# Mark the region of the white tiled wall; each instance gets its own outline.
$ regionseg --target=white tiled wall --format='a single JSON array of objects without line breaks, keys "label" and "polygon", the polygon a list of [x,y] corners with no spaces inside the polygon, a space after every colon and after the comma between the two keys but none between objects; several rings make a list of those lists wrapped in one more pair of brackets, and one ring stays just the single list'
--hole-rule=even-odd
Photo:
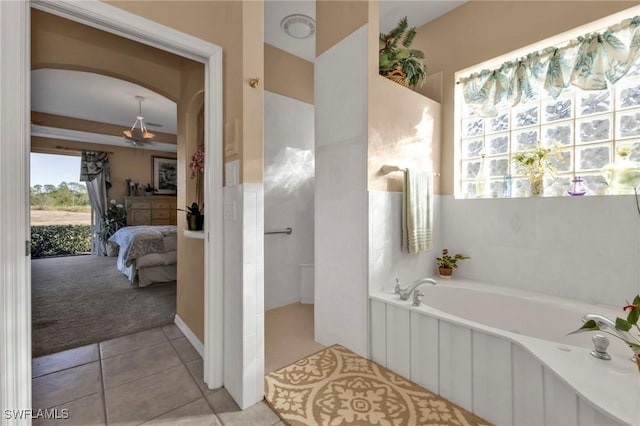
[{"label": "white tiled wall", "polygon": [[319,343],[327,345],[339,343],[362,355],[368,355],[367,253],[368,249],[367,164],[367,79],[362,77],[367,75],[367,26],[364,25],[315,59],[315,134],[316,138],[315,213],[315,338]]},{"label": "white tiled wall", "polygon": [[473,257],[461,263],[456,275],[484,282],[576,299],[593,304],[601,303],[617,306],[640,292],[640,220],[633,196],[533,198],[484,200],[456,200],[451,197],[442,197],[442,230],[445,246],[454,251]]},{"label": "white tiled wall", "polygon": [[[270,92],[265,91],[264,154],[265,181],[264,186],[265,194],[264,201],[265,205],[264,226],[267,231],[285,229],[290,226],[293,230],[291,235],[279,234],[265,236],[265,286],[264,293],[266,310],[301,301],[301,264],[313,264],[314,258],[313,246],[314,208],[313,154],[314,150],[314,106],[310,104]],[[305,152],[309,154],[309,158],[303,159]]]},{"label": "white tiled wall", "polygon": [[439,256],[442,248],[441,213],[441,196],[434,196],[434,202],[433,245],[430,251],[414,255],[402,250],[401,243],[401,234],[402,192],[369,191],[369,290],[374,291],[392,291],[395,285],[395,281],[397,277],[403,287],[420,278],[431,277],[436,274],[435,257]]},{"label": "white tiled wall", "polygon": [[224,197],[225,211],[232,209],[236,212],[235,217],[224,217],[224,307],[224,385],[236,401],[240,401],[242,396],[242,381],[243,367],[241,362],[243,353],[242,340],[242,314],[243,294],[242,289],[243,283],[242,258],[243,254],[242,233],[243,221],[236,214],[242,207],[242,186],[226,186],[224,190]]},{"label": "white tiled wall", "polygon": [[225,236],[224,251],[224,385],[237,403],[243,409],[253,405],[263,399],[264,357],[264,314],[263,277],[264,273],[263,258],[263,207],[263,191],[262,184],[245,184],[224,188],[225,212],[234,212],[225,214],[224,227]]}]

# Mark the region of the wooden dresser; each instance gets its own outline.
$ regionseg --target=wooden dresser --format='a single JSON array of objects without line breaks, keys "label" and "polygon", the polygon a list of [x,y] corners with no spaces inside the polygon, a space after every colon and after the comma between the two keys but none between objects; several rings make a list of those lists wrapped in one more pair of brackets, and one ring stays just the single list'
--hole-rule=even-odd
[{"label": "wooden dresser", "polygon": [[175,196],[139,196],[137,197],[125,197],[125,208],[127,212],[127,226],[153,225],[177,225],[177,205]]}]

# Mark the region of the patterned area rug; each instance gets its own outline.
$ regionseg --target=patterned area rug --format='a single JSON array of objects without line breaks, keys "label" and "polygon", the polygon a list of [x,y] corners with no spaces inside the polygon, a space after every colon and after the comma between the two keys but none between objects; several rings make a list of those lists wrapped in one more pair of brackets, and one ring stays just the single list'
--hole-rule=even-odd
[{"label": "patterned area rug", "polygon": [[334,345],[269,374],[265,378],[266,400],[286,424],[293,425],[379,425],[383,426],[424,425],[490,425],[489,423],[448,401],[339,345]]}]

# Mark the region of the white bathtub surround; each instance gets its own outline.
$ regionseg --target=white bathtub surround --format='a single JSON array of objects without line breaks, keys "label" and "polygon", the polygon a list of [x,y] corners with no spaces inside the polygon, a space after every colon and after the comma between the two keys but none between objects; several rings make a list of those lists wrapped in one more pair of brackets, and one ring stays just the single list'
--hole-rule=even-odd
[{"label": "white bathtub surround", "polygon": [[590,196],[577,197],[466,200],[443,197],[442,208],[444,245],[472,257],[456,271],[456,275],[506,287],[524,289],[586,302],[621,306],[640,292],[640,221],[633,196]]},{"label": "white bathtub surround", "polygon": [[265,91],[264,150],[264,160],[265,174],[264,178],[265,204],[264,226],[266,231],[281,230],[292,227],[292,234],[278,234],[265,236],[265,284],[264,293],[266,310],[301,301],[301,274],[299,264],[313,264],[314,251],[314,106],[310,104],[267,91]]},{"label": "white bathtub surround", "polygon": [[369,288],[372,292],[392,289],[395,285],[395,279],[398,278],[403,288],[419,278],[436,277],[435,259],[440,253],[442,243],[441,220],[441,196],[434,196],[433,209],[433,245],[431,250],[415,255],[409,254],[401,247],[402,231],[401,219],[402,213],[402,192],[369,191]]},{"label": "white bathtub surround", "polygon": [[368,351],[367,264],[368,243],[367,162],[368,129],[367,114],[367,25],[364,25],[315,59],[315,73],[316,174],[315,179],[315,325],[316,341],[324,345],[341,344],[360,355],[366,356]]},{"label": "white bathtub surround", "polygon": [[264,264],[263,185],[254,183],[224,187],[224,250],[225,254],[224,269],[224,385],[242,409],[248,408],[263,399],[264,353]]},{"label": "white bathtub surround", "polygon": [[371,351],[373,360],[398,372],[495,424],[606,425],[640,424],[640,392],[638,367],[629,360],[632,353],[625,345],[613,338],[609,350],[612,361],[598,360],[589,355],[591,334],[564,336],[580,325],[580,317],[587,312],[598,312],[608,315],[616,315],[602,306],[591,306],[569,300],[458,279],[423,288],[425,305],[416,308],[408,301],[401,301],[388,290],[371,293]]}]

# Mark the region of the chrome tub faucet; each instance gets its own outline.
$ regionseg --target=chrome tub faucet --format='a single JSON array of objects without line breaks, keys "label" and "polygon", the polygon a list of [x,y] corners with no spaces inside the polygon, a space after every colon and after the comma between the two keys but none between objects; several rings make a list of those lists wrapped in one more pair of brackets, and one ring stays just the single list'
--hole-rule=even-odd
[{"label": "chrome tub faucet", "polygon": [[399,295],[401,300],[408,300],[412,292],[419,286],[423,284],[428,283],[434,285],[438,284],[434,279],[430,278],[425,278],[419,279],[414,282],[404,289],[400,288],[399,280],[396,278],[395,294]]},{"label": "chrome tub faucet", "polygon": [[[629,342],[635,341],[631,334],[625,331],[616,328],[616,325],[614,321],[603,315],[591,313],[583,315],[582,321],[586,322],[593,319],[601,330],[610,330],[610,332],[614,333],[624,341]],[[640,353],[640,350],[630,347],[630,349],[634,352],[634,356],[632,359],[635,363],[635,355]],[[594,344],[596,344],[596,340],[594,338]],[[598,348],[596,346],[596,352],[598,352]],[[606,352],[606,345],[605,347],[604,347]],[[597,356],[592,353],[592,355]]]}]

